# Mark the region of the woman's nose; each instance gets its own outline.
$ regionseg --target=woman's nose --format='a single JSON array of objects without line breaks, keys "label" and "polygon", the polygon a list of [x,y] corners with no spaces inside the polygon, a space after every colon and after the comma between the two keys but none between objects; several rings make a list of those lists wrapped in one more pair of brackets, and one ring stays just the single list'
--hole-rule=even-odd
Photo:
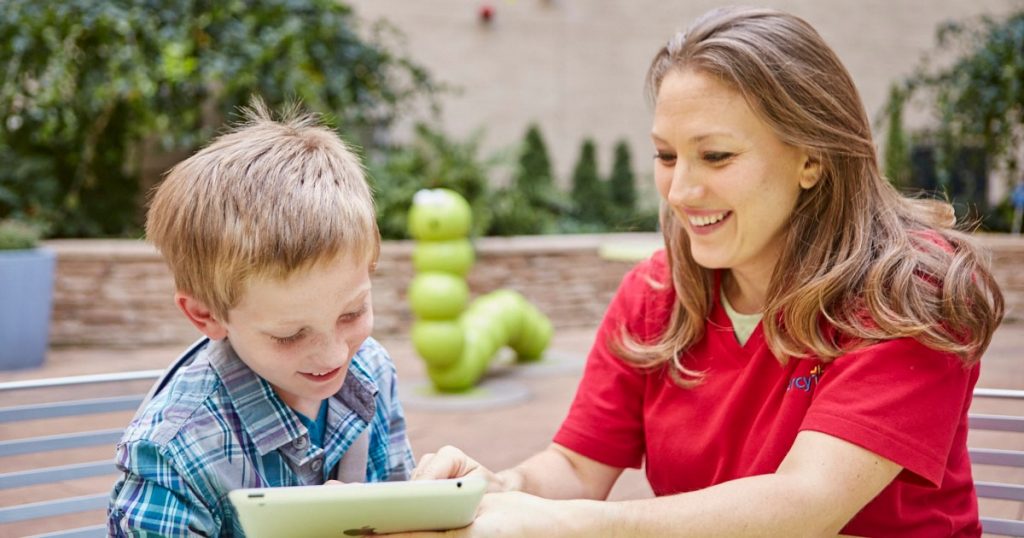
[{"label": "woman's nose", "polygon": [[691,205],[696,201],[700,200],[705,194],[706,190],[702,183],[690,173],[680,163],[674,168],[670,188],[668,194],[668,203],[673,206]]}]

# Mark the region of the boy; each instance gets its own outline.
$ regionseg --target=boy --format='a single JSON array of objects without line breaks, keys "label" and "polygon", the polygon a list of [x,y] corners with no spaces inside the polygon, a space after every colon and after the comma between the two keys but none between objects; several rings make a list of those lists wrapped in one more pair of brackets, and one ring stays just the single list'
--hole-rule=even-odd
[{"label": "boy", "polygon": [[109,535],[243,535],[226,494],[235,488],[321,484],[330,479],[365,481],[406,480],[414,464],[395,387],[395,369],[386,351],[369,336],[373,325],[370,278],[380,249],[371,194],[357,158],[334,133],[310,117],[288,113],[277,122],[258,101],[246,114],[245,123],[172,169],[155,194],[147,216],[146,233],[168,262],[176,282],[175,304],[205,336],[167,374],[148,403],[141,407],[117,447],[116,463],[124,473],[114,487],[108,513]]}]

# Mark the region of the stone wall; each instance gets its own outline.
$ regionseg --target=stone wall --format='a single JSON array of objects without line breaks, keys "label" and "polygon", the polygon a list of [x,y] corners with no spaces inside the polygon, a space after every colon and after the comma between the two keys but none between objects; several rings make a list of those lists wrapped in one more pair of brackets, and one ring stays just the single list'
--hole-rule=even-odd
[{"label": "stone wall", "polygon": [[1024,322],[1024,236],[996,235],[981,235],[982,244],[989,249],[994,277],[1000,285],[1006,302],[1006,322]]},{"label": "stone wall", "polygon": [[[148,243],[132,240],[56,240],[46,243],[58,256],[51,344],[119,347],[190,342],[199,335],[173,304],[173,281],[159,254]],[[477,261],[467,278],[474,296],[500,288],[512,288],[521,292],[551,318],[557,327],[592,326],[597,323],[620,280],[632,262],[604,260],[598,254],[601,244],[656,244],[659,238],[658,234],[630,234],[626,235],[592,235],[486,238],[476,241]],[[406,288],[413,275],[411,260],[412,242],[390,241],[384,243],[374,283],[375,335],[390,337],[403,334],[408,330],[412,317],[405,298]]]},{"label": "stone wall", "polygon": [[[145,242],[130,240],[59,240],[46,243],[58,253],[57,277],[51,338],[52,345],[104,346],[121,347],[189,342],[199,335],[174,307],[172,278],[156,251]],[[601,235],[543,236],[480,239],[475,243],[478,259],[468,278],[474,296],[499,288],[517,289],[547,314],[557,327],[595,327],[622,276],[633,263],[601,256],[602,247],[615,247],[620,251],[641,252],[659,243],[658,234],[617,234]],[[411,242],[385,242],[374,282],[375,334],[392,338],[406,333],[412,318],[405,297],[406,286],[412,277]],[[992,251],[994,271],[1006,294],[1010,320],[1024,320],[1024,239],[1005,236],[982,236],[981,241]]]}]

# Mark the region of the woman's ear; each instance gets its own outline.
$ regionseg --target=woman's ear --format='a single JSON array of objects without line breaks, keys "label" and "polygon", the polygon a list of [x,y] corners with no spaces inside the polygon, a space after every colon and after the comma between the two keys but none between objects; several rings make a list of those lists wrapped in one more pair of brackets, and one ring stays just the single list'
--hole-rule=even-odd
[{"label": "woman's ear", "polygon": [[174,297],[175,303],[193,325],[201,332],[212,340],[221,340],[227,336],[227,329],[223,322],[219,320],[205,304],[191,295],[180,291],[177,291]]},{"label": "woman's ear", "polygon": [[805,154],[803,160],[800,172],[800,187],[806,190],[813,187],[820,181],[823,171],[823,167],[820,158],[811,154]]}]

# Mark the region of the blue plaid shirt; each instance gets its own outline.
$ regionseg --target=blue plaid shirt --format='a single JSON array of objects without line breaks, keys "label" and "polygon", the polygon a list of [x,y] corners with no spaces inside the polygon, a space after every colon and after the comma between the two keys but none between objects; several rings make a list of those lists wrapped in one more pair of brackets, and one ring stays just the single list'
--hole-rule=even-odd
[{"label": "blue plaid shirt", "polygon": [[323,449],[313,446],[297,414],[278,397],[269,384],[246,366],[226,341],[210,342],[196,352],[194,360],[172,376],[168,384],[136,414],[116,449],[116,465],[125,473],[114,486],[108,513],[109,536],[244,536],[226,494],[236,488],[322,484],[357,437],[369,427],[366,481],[406,480],[415,464],[406,435],[404,415],[397,397],[396,376],[390,357],[378,341],[367,339],[353,358],[341,390],[329,399]]}]

